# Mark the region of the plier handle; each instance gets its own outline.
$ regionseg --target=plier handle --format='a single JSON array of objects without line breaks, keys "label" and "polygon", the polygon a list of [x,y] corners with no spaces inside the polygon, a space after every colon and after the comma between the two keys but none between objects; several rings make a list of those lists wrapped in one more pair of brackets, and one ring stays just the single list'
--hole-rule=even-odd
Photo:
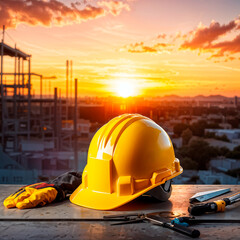
[{"label": "plier handle", "polygon": [[118,219],[119,221],[123,221],[122,222],[110,224],[113,225],[120,225],[127,224],[138,223],[143,222],[145,218],[145,214],[141,213],[137,213],[139,214],[123,214],[111,215],[105,216],[102,218],[110,220],[114,220]]}]

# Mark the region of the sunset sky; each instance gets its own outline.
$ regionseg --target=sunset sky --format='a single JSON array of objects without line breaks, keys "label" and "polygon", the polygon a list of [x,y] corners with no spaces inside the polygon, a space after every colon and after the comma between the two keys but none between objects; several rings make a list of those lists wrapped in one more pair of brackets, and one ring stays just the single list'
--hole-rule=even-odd
[{"label": "sunset sky", "polygon": [[[16,43],[18,48],[32,55],[32,71],[47,76],[57,76],[56,80],[51,83],[51,87],[59,87],[64,95],[65,90],[66,60],[73,60],[73,77],[79,79],[79,95],[84,96],[115,96],[161,96],[173,94],[183,96],[208,95],[219,94],[230,96],[240,95],[240,1],[236,0],[190,0],[127,0],[123,1],[103,0],[61,0],[14,0],[8,1],[0,0],[0,25],[6,24],[6,31],[5,42],[12,46]],[[5,71],[13,70],[13,59],[8,58],[4,67]],[[34,85],[37,93],[38,86]]]}]

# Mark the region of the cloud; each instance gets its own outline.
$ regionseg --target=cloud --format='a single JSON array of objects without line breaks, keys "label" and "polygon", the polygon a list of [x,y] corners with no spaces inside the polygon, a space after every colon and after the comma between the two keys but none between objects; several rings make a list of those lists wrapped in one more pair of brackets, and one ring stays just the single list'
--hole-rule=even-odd
[{"label": "cloud", "polygon": [[165,51],[169,52],[185,50],[198,51],[200,53],[205,52],[209,54],[210,52],[208,59],[217,58],[226,62],[228,61],[239,60],[239,58],[232,55],[240,53],[240,17],[233,20],[226,24],[221,24],[213,20],[209,26],[204,26],[200,23],[197,28],[193,30],[186,33],[177,32],[174,34],[160,34],[152,40],[152,43],[140,42],[135,43],[127,45],[122,50],[126,50],[131,53],[145,53],[149,52],[154,53],[161,53]]},{"label": "cloud", "polygon": [[189,40],[186,40],[181,46],[182,49],[186,49],[189,48],[193,50],[196,49],[205,48],[210,47],[213,41],[217,40],[220,36],[224,35],[232,30],[237,27],[237,23],[236,21],[232,21],[225,25],[221,25],[217,22],[213,21],[210,25],[209,27],[205,27],[200,24],[196,30],[189,32],[188,36],[189,36],[193,39]]},{"label": "cloud", "polygon": [[167,35],[163,33],[164,34],[160,34],[156,37],[159,39],[164,39],[168,36]]},{"label": "cloud", "polygon": [[121,1],[115,1],[111,0],[107,1],[97,1],[95,5],[88,4],[90,2],[86,0],[79,2],[72,2],[68,5],[64,4],[64,3],[57,0],[0,0],[0,25],[5,25],[6,28],[16,28],[18,24],[25,23],[33,26],[37,25],[50,26],[54,25],[58,26],[65,25],[73,23],[80,23],[87,20],[93,19],[104,16],[110,13],[116,16],[116,15],[120,14],[122,10],[130,10],[128,3],[124,3]]},{"label": "cloud", "polygon": [[[240,23],[239,18],[236,19],[226,24],[221,25],[220,23],[213,21],[208,28],[201,25],[195,30],[190,32],[186,34],[185,38],[191,38],[190,40],[186,40],[180,45],[180,50],[190,49],[188,50],[199,50],[199,52],[211,52],[209,59],[214,58],[218,58],[225,57],[225,62],[232,61],[236,59],[233,55],[229,57],[229,55],[240,53],[240,34],[238,34],[240,29]],[[222,37],[227,37],[230,33],[236,37],[230,40],[223,40]]]},{"label": "cloud", "polygon": [[157,43],[153,45],[149,46],[144,44],[144,42],[140,42],[133,44],[127,45],[121,50],[126,50],[131,53],[160,53],[164,51],[171,51],[170,44],[164,43]]},{"label": "cloud", "polygon": [[128,11],[130,11],[130,8],[128,4],[121,1],[101,1],[97,3],[99,4],[97,5],[101,6],[106,7],[111,14],[115,16],[120,14],[120,12],[124,9]]},{"label": "cloud", "polygon": [[[233,39],[234,40],[229,41],[225,41],[217,43],[211,46],[212,49],[217,49],[218,51],[217,53],[212,55],[212,57],[220,57],[224,56],[225,53],[230,54],[240,53],[240,34]],[[230,60],[234,60],[236,58],[232,57],[227,58]]]}]

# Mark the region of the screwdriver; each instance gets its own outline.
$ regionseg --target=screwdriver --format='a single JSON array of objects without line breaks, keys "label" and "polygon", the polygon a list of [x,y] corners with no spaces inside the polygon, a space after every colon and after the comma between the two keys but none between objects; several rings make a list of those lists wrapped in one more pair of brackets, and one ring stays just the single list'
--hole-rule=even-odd
[{"label": "screwdriver", "polygon": [[193,217],[178,217],[180,218],[176,218],[171,221],[172,224],[178,224],[187,227],[190,225],[199,224],[204,223],[202,224],[211,223],[209,224],[214,223],[240,223],[240,219],[222,219],[216,218],[212,219],[206,218],[205,219],[201,218],[200,219]]},{"label": "screwdriver", "polygon": [[161,218],[161,217],[151,214],[146,214],[145,219],[146,219],[153,223],[172,230],[186,235],[193,238],[198,238],[200,236],[200,232],[196,229],[190,228],[191,227],[186,227],[181,224],[178,224],[174,222],[173,223],[163,222]]},{"label": "screwdriver", "polygon": [[226,198],[207,203],[201,204],[197,204],[189,207],[188,210],[190,214],[195,216],[205,214],[203,213],[218,212],[223,212],[225,211],[225,207],[232,204],[237,202],[240,201],[240,192]]}]

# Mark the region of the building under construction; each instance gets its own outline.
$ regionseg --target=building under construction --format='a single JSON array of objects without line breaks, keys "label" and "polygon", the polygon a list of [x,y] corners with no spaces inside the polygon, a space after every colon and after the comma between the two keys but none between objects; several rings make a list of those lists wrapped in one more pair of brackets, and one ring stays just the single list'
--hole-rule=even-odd
[{"label": "building under construction", "polygon": [[[78,120],[77,95],[77,80],[75,79],[75,101],[68,101],[68,95],[64,99],[58,96],[59,90],[54,87],[54,94],[48,98],[43,93],[43,81],[47,81],[42,74],[31,73],[31,55],[26,53],[15,47],[11,47],[4,42],[4,30],[3,37],[0,44],[1,58],[1,76],[0,99],[0,114],[1,118],[0,125],[1,130],[0,135],[0,183],[17,183],[21,184],[35,181],[58,175],[65,171],[72,169],[82,169],[85,163],[82,160],[79,166],[79,158],[86,159],[86,147],[79,148],[78,139],[80,135],[80,126],[86,124],[85,128],[90,127],[88,122]],[[4,66],[5,58],[14,58],[13,72],[4,72]],[[39,81],[40,94],[36,96],[33,95],[33,90],[32,79]],[[68,77],[69,73],[67,65],[67,88],[68,90]],[[74,110],[71,114],[67,112],[69,108]]]}]

